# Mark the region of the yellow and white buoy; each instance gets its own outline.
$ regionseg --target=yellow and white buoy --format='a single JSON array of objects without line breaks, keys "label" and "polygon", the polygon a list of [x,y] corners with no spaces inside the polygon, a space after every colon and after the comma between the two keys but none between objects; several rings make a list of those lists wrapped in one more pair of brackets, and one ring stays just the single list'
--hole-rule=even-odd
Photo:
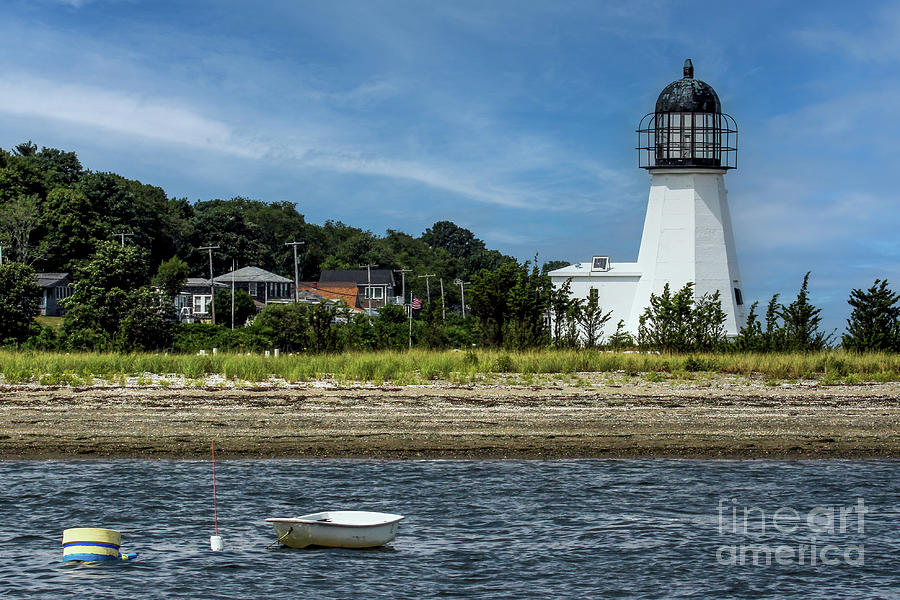
[{"label": "yellow and white buoy", "polygon": [[111,529],[97,528],[71,528],[63,531],[62,543],[63,547],[63,562],[78,561],[110,561],[129,560],[136,557],[137,553],[130,553],[124,554],[120,552],[121,538],[120,532]]}]

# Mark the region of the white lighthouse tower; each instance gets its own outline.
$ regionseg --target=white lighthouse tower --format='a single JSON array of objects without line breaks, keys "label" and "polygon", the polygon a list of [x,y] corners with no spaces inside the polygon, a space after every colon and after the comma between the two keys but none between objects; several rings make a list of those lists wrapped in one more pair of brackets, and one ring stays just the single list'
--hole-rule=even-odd
[{"label": "white lighthouse tower", "polygon": [[689,58],[684,65],[684,77],[667,85],[658,97],[654,111],[643,118],[638,129],[639,166],[648,170],[651,176],[649,199],[637,263],[616,263],[603,256],[595,256],[591,263],[572,265],[549,273],[555,285],[561,285],[570,279],[573,296],[585,298],[594,293],[603,309],[613,310],[612,321],[624,320],[628,331],[636,335],[640,316],[649,304],[651,293],[659,295],[667,282],[673,293],[689,282],[693,282],[695,297],[718,291],[727,320],[724,325],[727,335],[736,335],[746,319],[724,176],[727,170],[737,167],[737,129],[734,119],[722,112],[720,100],[711,86],[693,77],[693,66]]}]

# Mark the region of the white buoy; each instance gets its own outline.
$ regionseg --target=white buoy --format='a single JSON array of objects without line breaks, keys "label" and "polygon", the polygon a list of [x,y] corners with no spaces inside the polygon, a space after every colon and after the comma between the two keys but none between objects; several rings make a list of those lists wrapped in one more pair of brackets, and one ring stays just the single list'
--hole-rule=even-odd
[{"label": "white buoy", "polygon": [[215,527],[215,535],[210,536],[210,546],[212,551],[215,552],[222,551],[224,548],[223,538],[219,535],[218,530],[217,505],[216,498],[215,458],[214,440],[211,444],[211,456],[212,468],[213,490],[214,517]]}]

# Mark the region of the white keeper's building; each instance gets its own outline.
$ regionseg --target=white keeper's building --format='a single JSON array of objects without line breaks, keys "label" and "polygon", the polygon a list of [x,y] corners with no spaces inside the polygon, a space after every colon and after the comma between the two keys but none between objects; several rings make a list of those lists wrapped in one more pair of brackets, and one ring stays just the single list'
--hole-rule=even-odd
[{"label": "white keeper's building", "polygon": [[648,205],[637,262],[621,263],[611,262],[608,256],[593,256],[591,261],[569,266],[549,272],[554,286],[559,287],[569,280],[573,297],[588,298],[593,288],[604,311],[612,310],[611,326],[624,319],[627,331],[636,336],[640,316],[648,305],[651,293],[660,294],[667,282],[673,294],[689,282],[694,282],[695,298],[718,290],[726,317],[725,327],[727,335],[737,335],[746,317],[724,176],[727,170],[737,167],[737,127],[734,120],[722,111],[718,96],[711,86],[693,77],[693,67],[689,58],[684,64],[684,78],[671,83],[660,94],[654,111],[643,118],[638,129],[639,166],[648,170],[651,176]]}]

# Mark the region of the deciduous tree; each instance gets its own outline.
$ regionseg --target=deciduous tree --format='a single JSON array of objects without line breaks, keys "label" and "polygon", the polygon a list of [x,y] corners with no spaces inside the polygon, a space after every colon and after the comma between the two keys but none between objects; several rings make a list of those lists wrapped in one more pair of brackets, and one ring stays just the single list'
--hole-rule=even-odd
[{"label": "deciduous tree", "polygon": [[153,279],[152,284],[160,290],[166,297],[174,299],[183,288],[189,274],[189,269],[188,264],[174,255],[171,259],[161,262]]},{"label": "deciduous tree", "polygon": [[39,330],[34,318],[39,314],[39,307],[41,290],[36,281],[36,273],[30,266],[17,262],[4,262],[0,267],[0,344],[20,343]]}]

